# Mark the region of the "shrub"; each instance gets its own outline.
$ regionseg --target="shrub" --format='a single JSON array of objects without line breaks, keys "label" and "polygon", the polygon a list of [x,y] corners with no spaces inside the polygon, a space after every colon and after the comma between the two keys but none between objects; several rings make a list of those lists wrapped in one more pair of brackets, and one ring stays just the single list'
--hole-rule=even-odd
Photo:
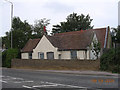
[{"label": "shrub", "polygon": [[6,58],[7,50],[6,50],[2,52],[2,67],[5,67],[5,62]]},{"label": "shrub", "polygon": [[4,50],[2,57],[3,55],[3,66],[6,66],[4,67],[10,68],[11,66],[11,61],[13,58],[17,58],[19,53],[19,50],[17,49],[9,49],[5,51]]},{"label": "shrub", "polygon": [[119,73],[118,72],[120,73],[120,56],[119,58],[120,52],[120,48],[118,48],[117,47],[116,52],[115,54],[115,49],[109,49],[107,52],[103,53],[103,54],[100,59],[100,69],[104,71],[109,71],[117,73],[115,72]]}]

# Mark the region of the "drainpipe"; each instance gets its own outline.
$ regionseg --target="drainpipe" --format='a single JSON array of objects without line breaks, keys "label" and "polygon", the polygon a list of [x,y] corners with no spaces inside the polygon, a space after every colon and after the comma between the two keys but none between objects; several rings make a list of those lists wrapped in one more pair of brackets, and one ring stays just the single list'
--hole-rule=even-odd
[{"label": "drainpipe", "polygon": [[104,48],[106,48],[107,41],[108,31],[108,26],[106,29],[106,32],[104,44]]}]

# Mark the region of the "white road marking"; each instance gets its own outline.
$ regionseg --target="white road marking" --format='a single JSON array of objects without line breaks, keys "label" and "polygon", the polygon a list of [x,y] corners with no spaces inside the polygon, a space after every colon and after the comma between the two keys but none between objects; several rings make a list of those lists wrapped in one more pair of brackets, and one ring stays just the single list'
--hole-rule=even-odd
[{"label": "white road marking", "polygon": [[[87,87],[83,87],[71,85],[68,85],[56,83],[46,82],[41,81],[41,82],[46,84],[42,85],[35,85],[30,87],[30,86],[23,85],[24,88],[31,88],[44,87],[52,87],[61,86],[74,88],[80,88],[86,90],[87,90]],[[52,84],[50,85],[45,85],[47,84]]]},{"label": "white road marking", "polygon": [[0,76],[0,78],[4,77],[6,76]]},{"label": "white road marking", "polygon": [[7,81],[0,80],[0,82],[7,83]]},{"label": "white road marking", "polygon": [[21,82],[12,82],[15,83],[23,83]]},{"label": "white road marking", "polygon": [[35,81],[17,81],[19,82],[16,81],[12,83],[33,83]]},{"label": "white road marking", "polygon": [[7,81],[11,79],[4,79],[2,79],[6,81],[7,80]]},{"label": "white road marking", "polygon": [[22,78],[17,78],[15,79],[24,80],[23,78]]},{"label": "white road marking", "polygon": [[21,87],[28,88],[32,88],[32,87],[24,85]]},{"label": "white road marking", "polygon": [[59,85],[62,86],[66,86],[76,88],[85,88],[87,87],[83,87],[70,85],[61,84],[55,83],[46,82],[46,83],[51,84]]},{"label": "white road marking", "polygon": [[[63,87],[67,86],[66,87],[79,88],[87,88],[85,87],[76,86],[72,85],[68,85],[56,83],[46,82],[41,81],[41,83],[50,84],[52,85],[39,85],[35,86],[37,85],[31,87],[29,86],[23,85],[24,88],[28,88],[41,87],[49,87],[53,86],[54,87],[59,85],[60,86],[65,86]],[[9,79],[21,80],[25,80],[22,78],[18,78],[9,76],[5,76],[9,78],[7,79],[11,78]],[[16,81],[12,83],[23,83],[21,82],[25,83],[23,82],[29,83],[29,82],[33,83],[35,81]],[[0,81],[1,82],[7,83],[7,81]]]},{"label": "white road marking", "polygon": [[18,78],[9,76],[5,76],[12,79],[16,79],[23,80],[23,78]]},{"label": "white road marking", "polygon": [[51,87],[55,86],[59,86],[56,84],[52,85],[43,85],[31,86],[35,88],[36,87],[49,87],[53,86]]},{"label": "white road marking", "polygon": [[35,82],[33,81],[21,81],[24,82]]}]

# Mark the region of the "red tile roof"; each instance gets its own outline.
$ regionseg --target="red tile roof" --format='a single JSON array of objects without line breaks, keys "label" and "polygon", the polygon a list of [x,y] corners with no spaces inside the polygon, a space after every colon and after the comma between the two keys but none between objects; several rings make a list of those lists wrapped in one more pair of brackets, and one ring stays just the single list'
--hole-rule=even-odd
[{"label": "red tile roof", "polygon": [[67,49],[65,50],[72,49],[87,49],[87,46],[89,46],[93,37],[94,32],[95,33],[98,39],[98,40],[101,44],[101,48],[104,48],[105,36],[106,32],[106,28],[101,28],[99,29],[92,29],[88,30],[76,31],[61,33],[58,33],[53,36],[47,36],[47,37],[53,45],[53,46],[58,47],[59,50],[63,50]]},{"label": "red tile roof", "polygon": [[22,52],[32,52],[35,47],[36,47],[40,40],[41,39],[29,39],[29,40],[21,51]]},{"label": "red tile roof", "polygon": [[[93,37],[94,33],[95,33],[98,39],[98,40],[101,44],[101,48],[104,48],[105,37],[106,33],[106,28],[101,28],[97,29],[92,29],[88,30],[76,31],[61,33],[58,33],[53,36],[46,36],[49,41],[50,41],[53,46],[58,48],[58,50],[74,50],[87,49],[87,46],[89,46]],[[30,39],[22,50],[22,52],[32,52],[35,47],[36,47],[40,40],[41,39]]]}]

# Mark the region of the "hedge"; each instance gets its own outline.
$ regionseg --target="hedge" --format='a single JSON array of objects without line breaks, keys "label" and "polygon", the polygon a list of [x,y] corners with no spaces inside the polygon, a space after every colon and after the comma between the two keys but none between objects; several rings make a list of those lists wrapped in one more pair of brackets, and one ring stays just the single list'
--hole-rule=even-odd
[{"label": "hedge", "polygon": [[17,49],[7,49],[9,50],[5,50],[2,54],[2,66],[5,67],[10,68],[11,66],[11,60],[14,58],[18,58],[19,56],[19,50]]},{"label": "hedge", "polygon": [[[114,73],[120,73],[120,48],[114,49],[113,47],[111,50],[110,48],[107,52],[103,53],[103,54],[100,59],[100,69],[104,71],[110,71]],[[115,54],[115,52],[116,52],[116,53]]]}]

